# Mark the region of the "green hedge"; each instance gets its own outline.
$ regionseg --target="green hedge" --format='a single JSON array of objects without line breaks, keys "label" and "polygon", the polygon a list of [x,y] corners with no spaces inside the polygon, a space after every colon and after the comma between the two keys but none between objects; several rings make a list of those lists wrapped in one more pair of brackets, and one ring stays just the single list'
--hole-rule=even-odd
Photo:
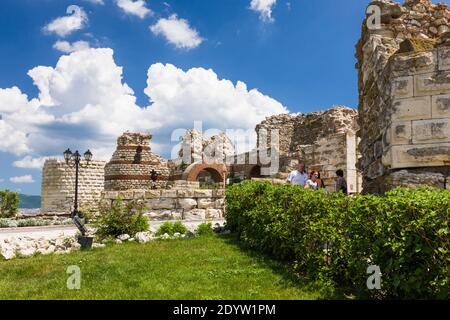
[{"label": "green hedge", "polygon": [[8,190],[0,190],[0,217],[9,218],[9,217],[13,217],[17,214],[19,203],[19,194]]},{"label": "green hedge", "polygon": [[[449,238],[450,192],[431,188],[407,189],[399,188],[389,192],[384,196],[362,195],[347,197],[339,193],[328,193],[322,190],[309,190],[289,185],[275,186],[268,183],[254,182],[244,182],[232,186],[226,190],[226,212],[227,226],[233,231],[237,232],[241,240],[253,247],[279,259],[294,263],[296,269],[300,274],[327,284],[332,288],[341,287],[351,287],[359,297],[384,298],[449,298],[450,261],[450,247]],[[368,277],[367,268],[371,265],[376,265],[380,267],[382,275],[382,290],[368,290],[366,283]],[[331,249],[326,256],[324,243],[331,243]]]}]

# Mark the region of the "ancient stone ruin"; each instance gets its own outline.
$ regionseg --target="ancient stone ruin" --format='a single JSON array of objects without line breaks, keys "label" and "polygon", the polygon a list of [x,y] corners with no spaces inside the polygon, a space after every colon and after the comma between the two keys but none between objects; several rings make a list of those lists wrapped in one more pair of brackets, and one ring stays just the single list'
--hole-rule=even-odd
[{"label": "ancient stone ruin", "polygon": [[190,184],[185,185],[176,183],[175,188],[163,190],[135,190],[107,192],[103,193],[103,199],[107,201],[112,201],[119,196],[125,201],[138,200],[144,201],[146,210],[145,214],[151,220],[191,220],[218,219],[224,218],[224,189],[214,190],[199,189],[199,184],[194,185]]},{"label": "ancient stone ruin", "polygon": [[[42,174],[41,199],[41,214],[46,215],[68,215],[73,210],[75,189],[75,169],[71,168],[62,160],[51,159],[45,162]],[[101,161],[91,161],[86,169],[81,169],[79,175],[79,207],[82,209],[87,206],[94,206],[104,190],[105,174],[105,162]]]},{"label": "ancient stone ruin", "polygon": [[448,21],[450,17],[449,7],[445,4],[432,4],[430,0],[406,0],[403,6],[391,1],[375,1],[371,3],[380,7],[382,15],[381,27],[377,29],[368,28],[365,20],[363,27],[361,38],[357,45],[357,66],[359,74],[359,130],[358,135],[361,139],[359,150],[362,156],[359,166],[362,172],[364,193],[382,193],[398,185],[408,186],[429,185],[440,188],[450,187],[450,37]]},{"label": "ancient stone ruin", "polygon": [[151,180],[152,170],[157,173],[157,184],[162,187],[167,183],[169,176],[169,170],[167,162],[159,156],[151,152],[150,144],[151,134],[133,133],[126,132],[117,139],[117,147],[110,161],[106,164],[105,171],[105,191],[115,191],[135,189],[150,190],[152,187]]},{"label": "ancient stone ruin", "polygon": [[173,159],[168,162],[171,169],[171,175],[170,180],[174,181],[178,180],[195,181],[199,181],[202,183],[223,183],[226,177],[228,170],[226,164],[226,159],[234,157],[235,149],[233,144],[224,132],[210,137],[206,137],[196,129],[188,129],[182,139],[177,159]]},{"label": "ancient stone ruin", "polygon": [[[267,147],[271,145],[271,132],[277,130],[279,138],[279,169],[274,176],[280,178],[284,182],[289,172],[295,169],[299,161],[305,162],[308,171],[315,170],[320,171],[323,179],[328,190],[334,191],[335,172],[338,168],[344,170],[350,193],[360,192],[360,178],[355,166],[357,159],[357,140],[356,136],[357,126],[357,111],[351,108],[338,106],[323,112],[314,112],[306,114],[285,114],[269,117],[256,126],[256,132],[267,131],[266,135],[258,135],[258,144],[255,152],[266,152]],[[264,177],[264,168],[269,165],[258,163],[256,164],[233,165],[231,169],[235,175],[244,178]],[[250,153],[246,158],[251,158]]]},{"label": "ancient stone ruin", "polygon": [[[287,175],[301,161],[306,164],[308,171],[319,170],[329,191],[334,191],[335,171],[340,168],[344,171],[350,193],[382,193],[396,186],[428,185],[440,188],[450,188],[450,56],[449,7],[445,4],[432,4],[430,0],[407,0],[401,5],[390,0],[374,1],[369,5],[378,7],[380,25],[374,26],[368,22],[373,18],[369,10],[362,28],[361,38],[356,47],[359,95],[358,111],[348,107],[336,106],[326,111],[303,114],[285,114],[269,117],[256,126],[258,141],[253,151],[235,155],[234,145],[224,133],[207,138],[194,129],[188,130],[183,138],[177,159],[165,160],[151,151],[149,134],[127,132],[118,138],[117,147],[109,163],[95,162],[87,169],[81,170],[80,185],[80,199],[82,206],[100,200],[111,201],[119,195],[127,201],[139,199],[146,202],[147,214],[151,219],[191,219],[220,218],[224,216],[223,190],[201,190],[199,185],[213,182],[223,187],[227,177],[242,179],[271,179],[284,184]],[[48,160],[44,166],[42,184],[42,213],[47,214],[70,213],[73,205],[74,181],[74,170],[70,169],[62,161]],[[272,164],[262,161],[263,156],[270,153],[269,160],[276,156],[278,162],[274,171]],[[152,183],[152,171],[158,174],[157,185]],[[276,148],[270,150],[271,142],[278,142]]]}]

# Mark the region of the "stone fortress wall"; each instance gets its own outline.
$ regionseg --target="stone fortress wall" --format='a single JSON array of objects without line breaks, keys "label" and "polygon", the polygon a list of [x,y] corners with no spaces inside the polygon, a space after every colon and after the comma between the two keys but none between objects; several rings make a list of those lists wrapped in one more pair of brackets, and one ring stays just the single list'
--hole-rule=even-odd
[{"label": "stone fortress wall", "polygon": [[[126,201],[139,199],[146,202],[147,214],[151,219],[199,219],[224,217],[223,202],[224,190],[204,190],[199,187],[199,181],[209,174],[215,182],[223,182],[228,174],[247,179],[263,178],[284,183],[287,174],[301,161],[305,162],[307,169],[320,171],[328,190],[334,191],[335,172],[338,168],[344,170],[350,193],[382,193],[396,186],[430,185],[440,188],[450,188],[450,56],[449,7],[445,4],[432,4],[430,0],[407,0],[401,5],[390,0],[381,0],[370,3],[379,7],[381,12],[381,28],[369,28],[364,20],[361,38],[356,47],[359,97],[358,111],[347,107],[338,106],[325,111],[306,114],[286,114],[269,117],[256,126],[256,131],[266,129],[268,138],[273,130],[279,131],[279,168],[265,177],[267,166],[258,161],[250,164],[249,159],[267,151],[268,144],[259,139],[253,151],[235,156],[235,164],[205,163],[205,156],[216,154],[227,156],[234,153],[234,147],[224,134],[206,138],[194,130],[188,130],[183,140],[178,159],[167,161],[151,152],[150,143],[151,135],[125,132],[118,140],[116,150],[109,164],[100,162],[80,172],[80,201],[82,206],[100,199],[110,201],[120,194]],[[42,210],[44,214],[70,213],[74,195],[74,170],[68,168],[62,161],[48,160],[44,166],[42,184]],[[152,190],[151,177],[152,169],[158,173],[157,190]],[[237,158],[246,159],[242,165]],[[188,164],[182,159],[189,157]]]},{"label": "stone fortress wall", "polygon": [[364,193],[382,193],[396,186],[430,185],[440,188],[450,187],[450,39],[449,26],[450,12],[447,4],[432,4],[430,0],[406,0],[403,6],[394,2],[386,0],[370,3],[380,7],[382,13],[381,28],[370,30],[364,22],[361,38],[357,45],[357,66],[359,74],[359,136],[361,140],[359,148],[362,158],[358,165],[363,174],[363,183]]},{"label": "stone fortress wall", "polygon": [[224,218],[224,189],[211,190],[199,188],[199,183],[180,181],[176,181],[173,189],[145,190],[111,191],[105,191],[102,195],[102,201],[111,202],[119,196],[125,201],[129,201],[136,200],[145,202],[145,214],[151,220],[204,220],[206,219],[211,220]]},{"label": "stone fortress wall", "polygon": [[[303,114],[285,114],[269,117],[256,126],[256,133],[264,128],[268,135],[258,135],[257,149],[263,152],[266,146],[270,146],[272,130],[277,130],[279,137],[279,156],[280,160],[278,172],[273,176],[281,181],[285,180],[289,172],[295,169],[299,161],[303,161],[306,165],[308,172],[315,170],[319,171],[328,191],[334,191],[336,170],[342,169],[347,180],[350,194],[360,192],[361,186],[361,178],[358,173],[355,165],[358,157],[357,150],[358,140],[356,136],[357,126],[357,110],[339,105],[326,111]],[[242,165],[234,165],[233,169],[238,177],[245,178],[251,178],[250,174],[254,166]],[[259,171],[254,171],[257,179],[260,175]],[[261,141],[261,136],[268,141]]]},{"label": "stone fortress wall", "polygon": [[[46,215],[69,215],[73,211],[75,187],[75,169],[69,167],[63,160],[51,159],[45,162],[42,173],[41,200],[41,214]],[[94,205],[100,198],[101,194],[104,190],[104,174],[105,162],[101,161],[91,161],[86,169],[81,169],[79,173],[79,192],[78,196],[79,202],[79,208]]]}]

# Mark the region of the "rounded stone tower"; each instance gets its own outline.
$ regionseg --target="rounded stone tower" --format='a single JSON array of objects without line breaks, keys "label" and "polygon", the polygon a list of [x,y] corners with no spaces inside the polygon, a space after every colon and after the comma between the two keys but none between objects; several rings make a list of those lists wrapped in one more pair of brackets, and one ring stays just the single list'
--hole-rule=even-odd
[{"label": "rounded stone tower", "polygon": [[167,181],[168,171],[167,162],[159,156],[152,153],[150,146],[150,140],[153,135],[141,133],[131,133],[127,132],[118,138],[117,143],[117,147],[109,163],[106,164],[105,171],[105,191],[117,191],[135,189],[142,189],[147,190],[152,188],[152,169],[158,174],[158,181],[160,185],[162,181]]}]

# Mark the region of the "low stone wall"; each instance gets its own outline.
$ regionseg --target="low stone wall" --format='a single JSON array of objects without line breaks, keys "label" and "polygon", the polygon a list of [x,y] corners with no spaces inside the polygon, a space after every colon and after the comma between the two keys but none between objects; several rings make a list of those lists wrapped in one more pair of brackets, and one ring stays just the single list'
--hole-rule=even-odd
[{"label": "low stone wall", "polygon": [[146,210],[145,214],[153,221],[168,220],[197,220],[220,219],[224,217],[224,201],[225,191],[222,189],[215,190],[199,189],[187,189],[153,190],[106,191],[102,195],[102,201],[112,203],[117,197],[121,197],[124,201],[141,200],[145,202]]}]

